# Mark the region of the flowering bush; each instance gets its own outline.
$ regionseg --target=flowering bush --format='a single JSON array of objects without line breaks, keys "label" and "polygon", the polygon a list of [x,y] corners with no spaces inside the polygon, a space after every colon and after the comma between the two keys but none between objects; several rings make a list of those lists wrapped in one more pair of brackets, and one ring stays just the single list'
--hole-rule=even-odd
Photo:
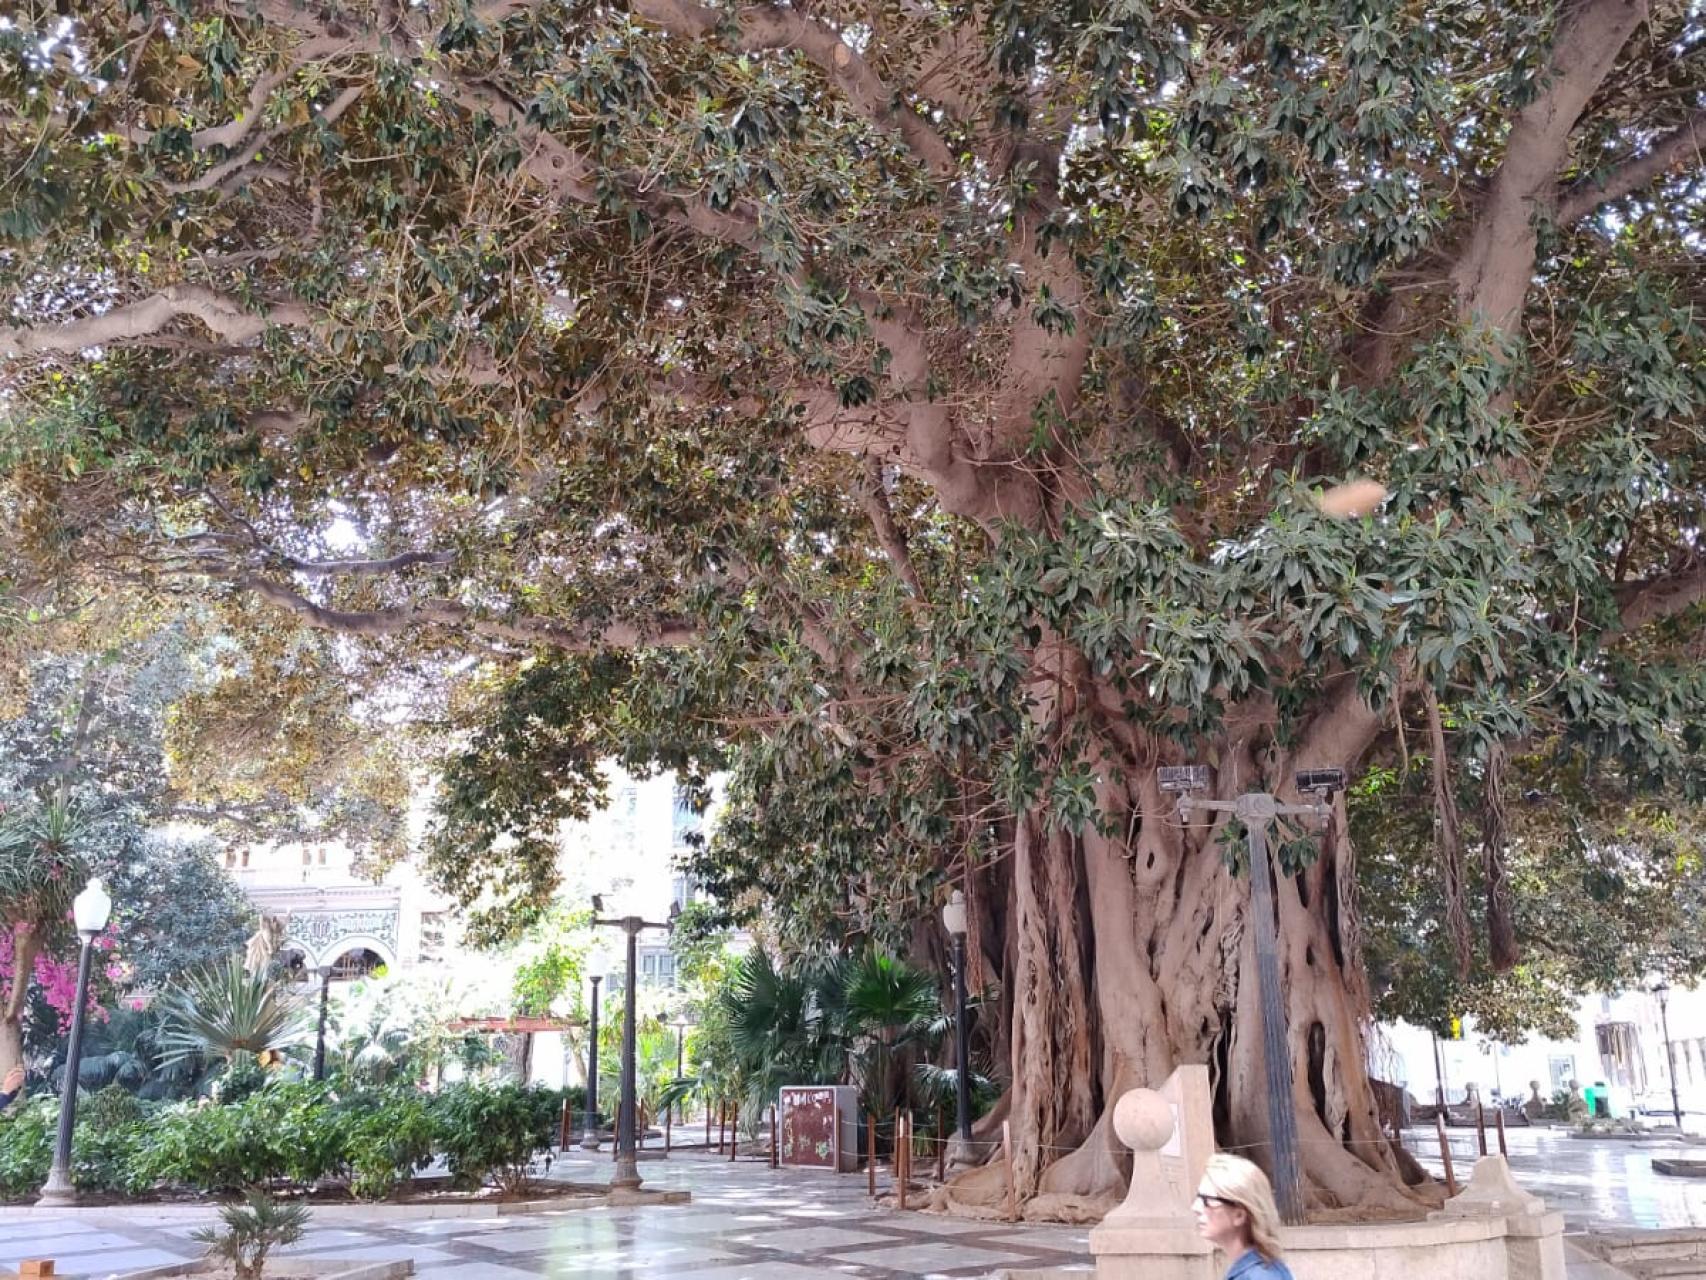
[{"label": "flowering bush", "polygon": [[[47,1004],[58,1015],[60,1035],[68,1032],[76,996],[78,959],[76,955],[63,959],[44,951],[36,955],[32,968],[32,976]],[[123,980],[127,968],[113,953],[116,943],[110,935],[102,934],[95,939],[94,946],[104,961],[98,971],[109,983]],[[15,939],[14,930],[31,928],[26,924],[19,924],[12,930],[0,930],[0,991],[11,989],[14,973]],[[92,981],[86,1006],[86,1016],[104,1019],[107,1013],[100,1003],[99,984]]]}]

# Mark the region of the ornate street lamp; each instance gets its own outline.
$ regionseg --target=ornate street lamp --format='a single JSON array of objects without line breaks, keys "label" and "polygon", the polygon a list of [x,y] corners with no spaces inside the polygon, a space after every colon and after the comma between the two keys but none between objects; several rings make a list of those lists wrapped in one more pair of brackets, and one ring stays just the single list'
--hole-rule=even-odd
[{"label": "ornate street lamp", "polygon": [[599,1024],[599,992],[602,975],[595,975],[590,978],[591,986],[590,1017],[587,1079],[583,1137],[580,1145],[583,1150],[597,1151],[600,1145],[598,1125],[598,1046]]},{"label": "ornate street lamp", "polygon": [[1683,1124],[1675,1067],[1674,1049],[1668,1028],[1668,993],[1670,988],[1668,982],[1661,980],[1650,989],[1658,999],[1661,1018],[1661,1026],[1664,1042],[1673,1108],[1673,1117],[1679,1134],[1682,1130]]},{"label": "ornate street lamp", "polygon": [[112,902],[99,877],[93,878],[73,902],[73,917],[80,940],[78,975],[65,1066],[56,1146],[52,1166],[38,1203],[44,1206],[68,1206],[76,1203],[76,1193],[71,1177],[71,1149],[74,1130],[85,1008],[87,1003],[94,941],[105,928],[110,917]]},{"label": "ornate street lamp", "polygon": [[1280,989],[1277,946],[1277,929],[1267,837],[1268,824],[1276,817],[1296,816],[1326,819],[1332,814],[1330,797],[1346,785],[1345,771],[1337,768],[1300,770],[1295,777],[1296,790],[1316,797],[1307,804],[1281,804],[1273,795],[1260,792],[1245,793],[1231,800],[1208,800],[1197,796],[1211,785],[1211,770],[1202,764],[1158,768],[1156,777],[1162,791],[1177,795],[1180,816],[1187,824],[1196,811],[1232,812],[1245,824],[1248,844],[1251,906],[1255,936],[1258,999],[1261,1019],[1268,1119],[1273,1153],[1274,1191],[1283,1220],[1293,1226],[1306,1221],[1290,1056],[1287,1045],[1287,1019]]},{"label": "ornate street lamp", "polygon": [[621,1072],[621,1096],[618,1109],[617,1144],[614,1174],[610,1186],[619,1190],[637,1190],[642,1182],[637,1169],[636,1142],[637,1097],[636,1080],[637,964],[637,937],[646,928],[669,929],[670,924],[645,921],[641,916],[626,916],[620,918],[594,919],[595,925],[620,927],[627,937]]},{"label": "ornate street lamp", "polygon": [[956,1090],[956,1159],[969,1159],[971,1152],[971,1117],[967,1014],[966,961],[967,911],[963,892],[956,888],[942,910],[943,923],[953,942],[955,1014]]}]

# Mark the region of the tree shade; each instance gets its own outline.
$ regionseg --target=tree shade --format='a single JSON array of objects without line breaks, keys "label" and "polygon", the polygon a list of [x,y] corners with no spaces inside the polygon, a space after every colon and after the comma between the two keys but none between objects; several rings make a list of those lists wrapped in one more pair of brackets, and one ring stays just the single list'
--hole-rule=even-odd
[{"label": "tree shade", "polygon": [[[914,936],[950,878],[967,892],[974,986],[997,992],[1019,1191],[1034,1213],[1095,1214],[1120,1188],[1105,1129],[1112,1099],[1186,1061],[1212,1064],[1220,1140],[1260,1151],[1264,1125],[1237,830],[1180,824],[1152,775],[1158,763],[1213,764],[1219,791],[1289,789],[1293,768],[1426,762],[1426,836],[1453,975],[1521,961],[1509,875],[1509,776],[1536,758],[1690,796],[1698,789],[1700,529],[1702,19],[1685,3],[1410,7],[1309,0],[1200,6],[1071,0],[712,7],[681,0],[404,5],[94,3],[73,18],[26,10],[0,36],[8,184],[4,214],[4,637],[14,653],[114,591],[211,600],[232,630],[292,670],[286,624],[334,636],[304,687],[359,686],[377,704],[400,688],[457,736],[432,842],[435,871],[494,932],[526,922],[550,900],[555,822],[602,800],[601,757],[678,770],[691,788],[731,762],[731,815],[694,868],[734,913],[771,908],[782,934]],[[1369,1007],[1356,849],[1343,808],[1326,832],[1276,831],[1281,954],[1308,1181],[1317,1204],[1414,1210],[1413,1169],[1379,1132],[1362,1042]],[[1320,489],[1369,477],[1389,493],[1377,512],[1344,519],[1317,508]],[[991,1171],[973,1171],[951,1195],[996,1197]]]}]

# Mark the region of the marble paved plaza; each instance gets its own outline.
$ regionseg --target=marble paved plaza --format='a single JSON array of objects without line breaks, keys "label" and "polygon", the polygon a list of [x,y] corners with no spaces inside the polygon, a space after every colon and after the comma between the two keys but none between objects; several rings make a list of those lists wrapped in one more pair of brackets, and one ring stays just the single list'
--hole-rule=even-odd
[{"label": "marble paved plaza", "polygon": [[[559,1211],[545,1215],[412,1221],[329,1212],[291,1252],[359,1259],[413,1258],[418,1275],[469,1280],[522,1280],[537,1276],[633,1280],[904,1280],[926,1276],[977,1277],[995,1270],[1088,1265],[1087,1230],[972,1222],[875,1208],[866,1196],[864,1176],[771,1171],[764,1164],[679,1155],[668,1162],[649,1161],[640,1166],[648,1185],[691,1189],[690,1205]],[[61,1214],[0,1217],[0,1266],[11,1272],[22,1257],[54,1257],[61,1275],[96,1277],[200,1256],[188,1234],[214,1215],[138,1206]],[[576,1154],[552,1169],[552,1176],[579,1181],[608,1180],[609,1162]]]},{"label": "marble paved plaza", "polygon": [[[922,1277],[981,1277],[998,1271],[1090,1267],[1087,1229],[975,1222],[883,1209],[868,1200],[864,1176],[772,1170],[760,1162],[679,1153],[669,1161],[649,1160],[640,1166],[649,1186],[691,1190],[690,1205],[559,1211],[518,1216],[411,1220],[355,1208],[322,1211],[308,1238],[288,1252],[356,1259],[413,1258],[420,1276],[493,1280],[575,1276],[598,1280],[904,1280]],[[1583,1142],[1552,1131],[1515,1130],[1510,1134],[1511,1162],[1519,1180],[1565,1214],[1570,1230],[1706,1226],[1706,1183],[1653,1175],[1649,1161],[1676,1144]],[[213,1219],[213,1211],[144,1205],[53,1214],[0,1210],[0,1271],[11,1272],[23,1257],[54,1257],[61,1275],[98,1277],[199,1256],[189,1233]],[[549,1176],[580,1182],[607,1181],[610,1160],[576,1152],[554,1166]],[[1406,1135],[1409,1145],[1437,1168],[1431,1132]],[[1453,1132],[1462,1165],[1472,1157],[1473,1136]],[[1572,1280],[1602,1275],[1583,1263],[1571,1269]]]}]

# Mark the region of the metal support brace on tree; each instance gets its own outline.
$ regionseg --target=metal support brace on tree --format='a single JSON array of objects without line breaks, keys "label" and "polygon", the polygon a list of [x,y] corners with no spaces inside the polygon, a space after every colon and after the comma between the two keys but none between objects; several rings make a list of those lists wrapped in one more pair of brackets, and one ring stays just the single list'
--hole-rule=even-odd
[{"label": "metal support brace on tree", "polygon": [[1161,789],[1177,794],[1180,817],[1188,823],[1196,811],[1231,812],[1246,826],[1268,1116],[1275,1195],[1284,1222],[1293,1226],[1306,1221],[1286,1012],[1280,983],[1277,944],[1278,927],[1267,838],[1268,825],[1277,817],[1329,818],[1332,812],[1328,796],[1344,787],[1345,772],[1335,769],[1301,771],[1297,778],[1298,789],[1315,793],[1319,799],[1305,804],[1281,804],[1271,793],[1249,792],[1230,800],[1207,800],[1194,794],[1209,785],[1209,771],[1204,765],[1159,769]]}]

